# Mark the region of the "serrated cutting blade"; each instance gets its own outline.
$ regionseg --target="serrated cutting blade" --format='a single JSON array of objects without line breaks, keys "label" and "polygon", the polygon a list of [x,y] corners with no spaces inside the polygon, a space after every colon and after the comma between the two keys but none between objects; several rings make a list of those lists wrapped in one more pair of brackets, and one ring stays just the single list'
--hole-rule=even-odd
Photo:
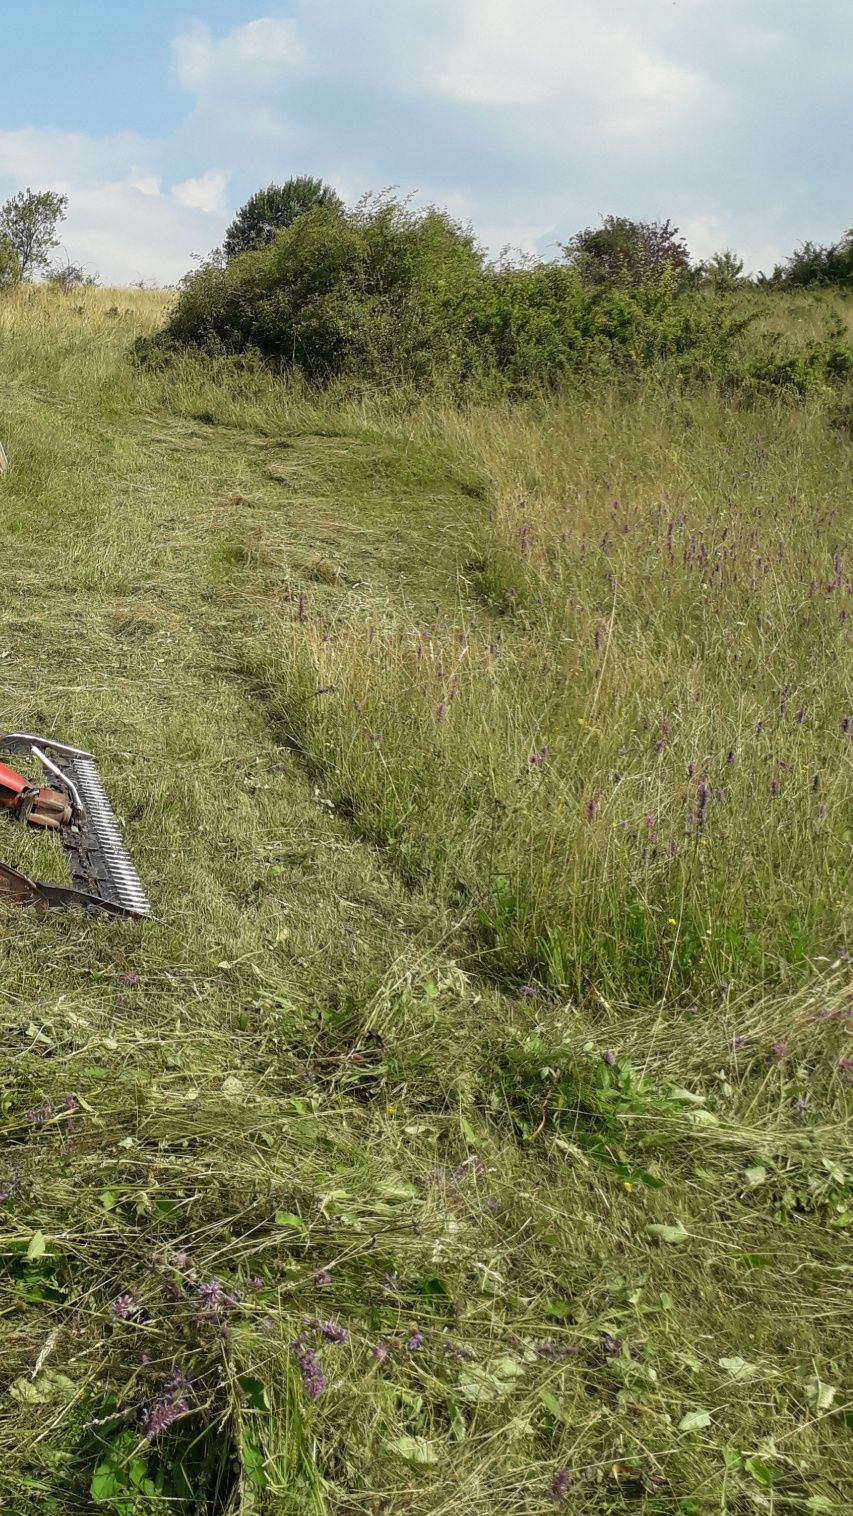
[{"label": "serrated cutting blade", "polygon": [[81,834],[65,843],[71,859],[71,872],[74,884],[93,893],[94,882],[102,895],[136,915],[149,918],[152,914],[151,907],[133,862],[123,843],[122,834],[106,793],[96,763],[88,756],[79,756],[63,765],[63,773],[79,793],[85,816],[85,825]]}]

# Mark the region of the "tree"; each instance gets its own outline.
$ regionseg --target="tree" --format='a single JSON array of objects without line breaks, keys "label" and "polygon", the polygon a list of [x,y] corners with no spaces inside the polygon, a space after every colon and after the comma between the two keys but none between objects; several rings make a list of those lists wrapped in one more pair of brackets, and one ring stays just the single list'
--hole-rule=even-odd
[{"label": "tree", "polygon": [[35,192],[28,188],[9,199],[0,209],[0,239],[10,242],[19,262],[20,278],[29,278],[33,272],[48,267],[50,253],[58,244],[56,229],[59,222],[64,220],[68,202],[67,196],[50,191]]},{"label": "tree", "polygon": [[599,228],[587,228],[577,233],[562,249],[565,260],[587,284],[602,285],[623,278],[635,283],[668,270],[677,275],[687,274],[690,267],[690,254],[686,243],[669,220],[650,222],[634,221],[626,217],[606,216]]},{"label": "tree", "polygon": [[333,188],[319,179],[308,176],[292,177],[281,185],[272,184],[252,195],[239,211],[227,231],[223,246],[226,259],[230,260],[240,254],[270,242],[278,232],[290,226],[302,214],[317,207],[324,207],[336,211],[343,211],[343,203]]},{"label": "tree", "polygon": [[713,255],[701,268],[702,279],[717,291],[728,291],[743,282],[744,262],[734,251],[728,249]]}]

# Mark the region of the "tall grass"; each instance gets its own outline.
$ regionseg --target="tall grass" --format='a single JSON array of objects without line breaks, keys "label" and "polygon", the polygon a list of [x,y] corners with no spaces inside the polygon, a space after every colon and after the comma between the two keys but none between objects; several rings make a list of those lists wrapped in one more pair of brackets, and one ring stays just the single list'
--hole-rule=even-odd
[{"label": "tall grass", "polygon": [[467,584],[484,603],[433,619],[394,616],[329,619],[304,595],[263,660],[292,735],[333,778],[334,790],[371,836],[391,845],[409,877],[428,877],[477,927],[486,961],[506,972],[581,994],[590,988],[640,1001],[796,983],[835,957],[847,931],[853,732],[849,677],[853,585],[845,501],[851,478],[849,448],[818,407],[740,412],[713,398],[672,403],[661,398],[550,409],[540,416],[473,414],[456,422],[456,441],[493,481],[473,532]]}]

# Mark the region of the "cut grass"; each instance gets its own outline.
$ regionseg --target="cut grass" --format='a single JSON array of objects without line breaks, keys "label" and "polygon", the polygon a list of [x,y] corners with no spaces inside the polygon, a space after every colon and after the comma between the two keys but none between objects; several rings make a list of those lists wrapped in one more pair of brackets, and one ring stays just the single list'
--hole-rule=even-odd
[{"label": "cut grass", "polygon": [[[523,650],[542,632],[459,589],[455,566],[487,551],[500,568],[502,509],[524,488],[565,490],[584,438],[627,472],[671,435],[669,402],[586,410],[572,433],[565,413],[393,414],[191,364],[154,376],[126,362],[129,338],[160,320],[160,297],[88,292],[78,304],[32,290],[0,306],[0,428],[13,465],[0,490],[7,545],[0,567],[0,678],[6,728],[38,727],[94,747],[162,924],[131,929],[78,917],[2,913],[0,1027],[6,1050],[0,1250],[1,1498],[11,1512],[430,1512],[544,1512],[568,1470],[567,1510],[849,1510],[849,1188],[849,966],[832,958],[788,987],[748,980],[679,1000],[590,973],[582,988],[517,983],[476,941],[458,814],[471,761],[471,715],[458,734],[456,765],[427,770],[426,721],[396,674],[412,628],[438,620],[455,647],[455,617],[502,629],[522,672],[503,689],[495,711],[537,708]],[[312,680],[325,625],[337,627],[335,678],[354,699],[368,671],[381,704],[381,744],[332,728]],[[747,416],[775,458],[780,428],[797,438],[804,467],[846,506],[820,416],[794,409]],[[712,399],[696,415],[704,450],[673,465],[685,491],[726,466]],[[489,718],[496,769],[528,778],[528,736]],[[432,803],[416,816],[392,791],[417,762]],[[392,792],[395,832],[373,811]],[[173,1426],[147,1441],[155,1407]],[[497,517],[488,535],[479,480]]]}]

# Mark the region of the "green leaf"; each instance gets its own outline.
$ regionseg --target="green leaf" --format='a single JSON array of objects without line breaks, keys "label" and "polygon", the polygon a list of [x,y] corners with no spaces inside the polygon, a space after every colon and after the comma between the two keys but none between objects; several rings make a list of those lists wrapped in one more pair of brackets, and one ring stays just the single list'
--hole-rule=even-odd
[{"label": "green leaf", "polygon": [[281,1211],[275,1212],[275,1222],[279,1226],[301,1231],[304,1230],[304,1224],[299,1216],[292,1213]]},{"label": "green leaf", "polygon": [[391,1450],[407,1461],[419,1465],[430,1465],[439,1463],[439,1455],[435,1447],[424,1438],[416,1437],[400,1437],[388,1441],[386,1445]]},{"label": "green leaf", "polygon": [[242,1470],[249,1482],[257,1489],[261,1490],[265,1488],[267,1482],[262,1455],[257,1448],[249,1432],[245,1428],[241,1430],[240,1440],[241,1460]]},{"label": "green leaf", "polygon": [[711,1415],[707,1411],[701,1410],[696,1410],[685,1414],[679,1423],[679,1429],[683,1431],[694,1431],[701,1430],[711,1425]]},{"label": "green leaf", "polygon": [[776,1480],[776,1472],[768,1462],[758,1456],[752,1456],[745,1459],[744,1467],[756,1483],[763,1488],[771,1488]]},{"label": "green leaf", "polygon": [[745,1170],[745,1178],[750,1188],[755,1188],[766,1182],[767,1176],[767,1169],[761,1165],[756,1165]]},{"label": "green leaf", "polygon": [[807,1382],[805,1387],[807,1399],[813,1410],[817,1413],[828,1411],[832,1406],[837,1393],[837,1388],[822,1381],[817,1376]]},{"label": "green leaf", "polygon": [[750,1378],[759,1371],[756,1366],[736,1354],[730,1357],[723,1357],[718,1360],[719,1365],[729,1374],[732,1379],[739,1380]]},{"label": "green leaf", "polygon": [[682,1221],[678,1220],[674,1225],[658,1224],[649,1224],[646,1229],[647,1233],[658,1238],[663,1243],[674,1245],[679,1245],[687,1241],[690,1235],[684,1227]]},{"label": "green leaf", "polygon": [[541,1402],[550,1413],[559,1421],[565,1423],[567,1420],[566,1412],[561,1400],[557,1396],[547,1389],[542,1389],[539,1393],[539,1398]]},{"label": "green leaf", "polygon": [[27,1261],[34,1261],[43,1257],[47,1250],[47,1244],[43,1233],[38,1229],[33,1235],[27,1247],[26,1256]]},{"label": "green leaf", "polygon": [[104,1190],[100,1195],[99,1199],[104,1209],[108,1212],[115,1208],[119,1202],[119,1197],[115,1192],[108,1190]]}]

